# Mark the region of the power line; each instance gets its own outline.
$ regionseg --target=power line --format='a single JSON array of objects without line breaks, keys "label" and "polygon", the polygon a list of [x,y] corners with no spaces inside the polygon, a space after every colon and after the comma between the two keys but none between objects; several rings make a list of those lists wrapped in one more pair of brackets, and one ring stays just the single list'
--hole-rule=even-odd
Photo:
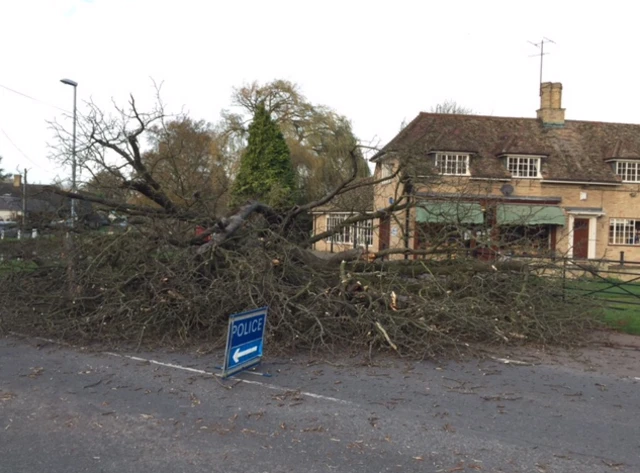
[{"label": "power line", "polygon": [[62,108],[44,101],[40,100],[29,95],[16,90],[2,84],[0,84],[0,87],[18,95],[19,95],[34,101],[48,106],[57,109],[66,113],[71,113],[67,110]]},{"label": "power line", "polygon": [[37,167],[41,167],[37,165],[21,150],[21,148],[16,145],[16,144],[10,137],[2,127],[0,127],[0,130],[7,139],[20,153],[26,159],[33,165]]}]

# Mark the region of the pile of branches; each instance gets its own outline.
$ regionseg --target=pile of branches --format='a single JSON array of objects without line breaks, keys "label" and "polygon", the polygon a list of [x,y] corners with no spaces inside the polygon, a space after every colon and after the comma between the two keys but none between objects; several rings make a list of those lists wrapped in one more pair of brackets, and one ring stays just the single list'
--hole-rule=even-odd
[{"label": "pile of branches", "polygon": [[527,342],[564,345],[579,343],[581,334],[595,323],[584,307],[564,299],[561,286],[551,277],[541,277],[527,265],[490,264],[473,260],[388,262],[343,261],[339,258],[321,258],[259,225],[248,225],[223,245],[213,246],[205,252],[152,239],[134,229],[115,235],[86,234],[74,236],[72,252],[65,236],[43,238],[35,248],[33,242],[13,245],[18,264],[0,263],[0,298],[3,302],[0,314],[0,329],[60,338],[73,342],[127,343],[137,346],[207,344],[212,348],[225,345],[228,315],[258,307],[269,306],[267,348],[283,350],[299,349],[320,350],[350,349],[394,351],[403,356],[427,357],[458,352],[476,343],[507,344]]}]

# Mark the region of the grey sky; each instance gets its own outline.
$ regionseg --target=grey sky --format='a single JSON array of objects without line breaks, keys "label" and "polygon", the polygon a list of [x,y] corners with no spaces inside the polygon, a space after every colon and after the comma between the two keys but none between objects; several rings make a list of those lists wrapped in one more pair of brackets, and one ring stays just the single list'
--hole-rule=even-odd
[{"label": "grey sky", "polygon": [[229,107],[231,88],[255,80],[265,82],[279,77],[298,83],[311,101],[328,105],[350,118],[360,140],[383,144],[396,134],[402,121],[448,98],[485,115],[534,117],[538,104],[538,59],[529,57],[538,51],[526,41],[539,41],[543,35],[554,40],[545,59],[544,79],[564,83],[563,105],[568,119],[577,119],[640,123],[640,96],[637,83],[637,19],[640,8],[632,1],[437,1],[223,1],[201,0],[162,1],[142,0],[27,0],[0,2],[0,43],[2,47],[0,84],[47,103],[36,102],[0,87],[0,153],[4,158],[2,166],[10,172],[26,166],[33,181],[46,182],[69,173],[48,160],[50,136],[45,120],[62,118],[62,110],[72,107],[72,89],[58,81],[65,76],[78,82],[79,101],[91,98],[108,108],[111,97],[122,103],[132,92],[142,105],[153,99],[152,78],[163,83],[163,98],[170,111],[187,110],[194,118],[217,121],[221,109]]}]

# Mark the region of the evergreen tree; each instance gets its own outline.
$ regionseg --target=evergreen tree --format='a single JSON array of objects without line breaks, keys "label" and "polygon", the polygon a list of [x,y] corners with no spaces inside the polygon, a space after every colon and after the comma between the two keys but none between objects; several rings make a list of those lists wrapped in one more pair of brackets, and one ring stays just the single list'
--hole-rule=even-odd
[{"label": "evergreen tree", "polygon": [[[4,169],[0,168],[0,181],[5,179],[11,176],[11,174],[9,173],[5,173]],[[2,161],[2,156],[0,156],[0,164]]]},{"label": "evergreen tree", "polygon": [[248,145],[241,158],[239,170],[233,186],[234,203],[238,204],[248,200],[259,200],[272,206],[281,208],[290,205],[294,202],[295,183],[295,176],[290,156],[290,152],[282,133],[262,103],[256,109],[252,123],[249,127]]}]

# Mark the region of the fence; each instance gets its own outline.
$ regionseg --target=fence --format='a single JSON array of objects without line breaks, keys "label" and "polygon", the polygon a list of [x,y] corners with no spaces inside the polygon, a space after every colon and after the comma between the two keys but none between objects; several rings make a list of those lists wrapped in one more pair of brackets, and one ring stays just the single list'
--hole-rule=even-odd
[{"label": "fence", "polygon": [[618,260],[603,259],[599,260],[583,260],[564,258],[531,258],[513,257],[508,260],[526,262],[529,269],[539,275],[556,279],[561,287],[559,293],[565,301],[569,300],[579,304],[597,305],[603,308],[606,321],[612,325],[630,333],[640,334],[640,262],[626,260],[622,251]]}]

